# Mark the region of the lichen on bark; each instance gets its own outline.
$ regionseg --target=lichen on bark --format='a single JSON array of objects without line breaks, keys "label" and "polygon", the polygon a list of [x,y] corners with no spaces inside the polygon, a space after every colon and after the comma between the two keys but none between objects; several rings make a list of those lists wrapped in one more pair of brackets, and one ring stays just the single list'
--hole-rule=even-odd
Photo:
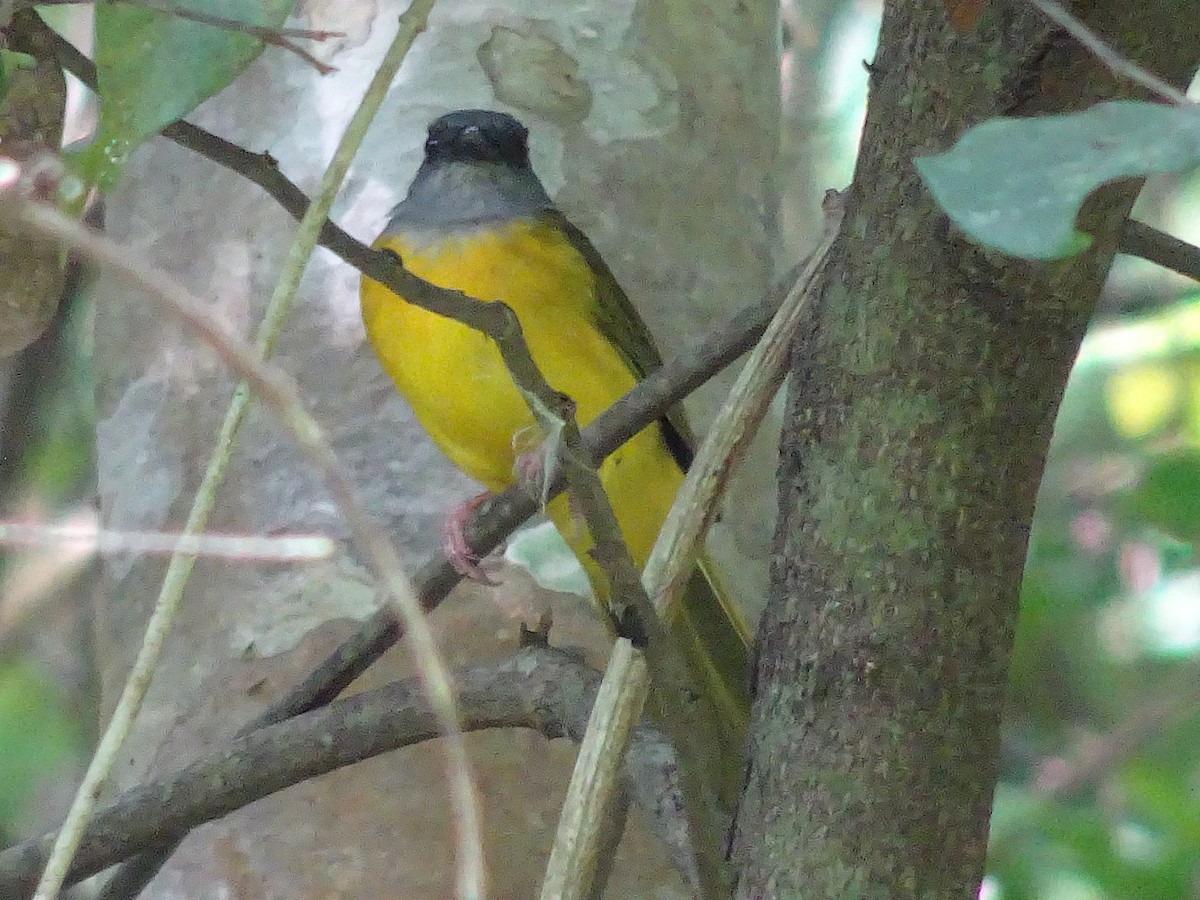
[{"label": "lichen on bark", "polygon": [[[942,1],[895,2],[886,5],[862,146],[842,232],[812,324],[796,341],[784,437],[773,593],[761,626],[750,770],[735,837],[740,897],[975,897],[984,866],[1001,709],[1029,525],[1059,398],[1115,248],[1116,235],[1141,185],[1129,181],[1104,188],[1086,205],[1078,226],[1096,237],[1088,252],[1064,262],[1031,265],[970,246],[937,209],[912,165],[913,156],[945,149],[969,126],[992,116],[1071,111],[1103,99],[1137,95],[1022,2],[983,4],[974,22],[952,24]],[[1154,34],[1154,70],[1179,84],[1195,69],[1197,44],[1195,4],[1167,4],[1151,9],[1094,3],[1085,16],[1134,58]]]}]

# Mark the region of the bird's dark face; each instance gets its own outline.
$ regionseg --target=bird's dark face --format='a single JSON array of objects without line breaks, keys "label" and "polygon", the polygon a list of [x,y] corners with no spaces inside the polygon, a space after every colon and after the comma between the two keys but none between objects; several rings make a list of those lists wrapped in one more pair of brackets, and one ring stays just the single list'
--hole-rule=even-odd
[{"label": "bird's dark face", "polygon": [[425,163],[474,162],[504,164],[520,168],[529,167],[527,130],[516,118],[505,113],[483,110],[458,110],[439,117],[430,124],[425,149]]},{"label": "bird's dark face", "polygon": [[483,110],[458,110],[435,119],[429,126],[424,160],[414,177],[404,201],[395,207],[389,227],[397,229],[414,228],[475,226],[485,222],[508,221],[555,208],[530,164],[526,128],[515,118],[505,113]]}]

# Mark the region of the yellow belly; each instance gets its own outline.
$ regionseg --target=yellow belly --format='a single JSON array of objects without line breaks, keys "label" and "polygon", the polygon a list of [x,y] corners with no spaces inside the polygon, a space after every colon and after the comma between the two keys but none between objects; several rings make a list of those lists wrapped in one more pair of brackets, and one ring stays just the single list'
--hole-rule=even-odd
[{"label": "yellow belly", "polygon": [[[515,222],[498,229],[468,231],[433,241],[421,233],[385,235],[375,246],[395,250],[414,275],[485,301],[504,300],[519,317],[533,357],[551,385],[574,399],[580,424],[584,426],[631,388],[636,379],[621,356],[595,325],[593,277],[584,259],[558,231],[537,222]],[[536,447],[541,437],[492,340],[474,330],[404,302],[376,282],[364,278],[361,304],[367,333],[383,365],[435,443],[459,467],[494,491],[512,484],[515,456]],[[600,473],[637,564],[643,566],[683,476],[663,442],[657,426],[650,427],[609,458]],[[589,541],[560,498],[547,510],[595,580],[595,571],[585,551]]]},{"label": "yellow belly", "polygon": [[[411,273],[485,301],[504,300],[518,315],[534,358],[551,385],[576,400],[579,423],[586,424],[631,388],[636,379],[623,358],[596,327],[593,278],[585,260],[557,231],[536,223],[514,223],[496,231],[467,233],[434,242],[419,234],[385,236],[376,245],[396,250]],[[374,281],[363,279],[362,306],[367,332],[382,363],[434,441],[456,465],[495,491],[511,484],[516,455],[538,445],[533,419],[490,340],[471,329],[406,303]],[[710,578],[702,555],[701,568],[688,582],[682,602],[667,615],[669,623],[705,701],[697,710],[712,737],[704,766],[712,769],[731,808],[741,786],[745,730],[749,705],[747,670],[747,628],[738,610]],[[684,476],[654,424],[606,459],[599,472],[636,564],[643,567]],[[547,512],[584,567],[601,604],[610,594],[608,584],[588,552],[592,543],[585,526],[572,515],[562,495],[549,504]]]}]

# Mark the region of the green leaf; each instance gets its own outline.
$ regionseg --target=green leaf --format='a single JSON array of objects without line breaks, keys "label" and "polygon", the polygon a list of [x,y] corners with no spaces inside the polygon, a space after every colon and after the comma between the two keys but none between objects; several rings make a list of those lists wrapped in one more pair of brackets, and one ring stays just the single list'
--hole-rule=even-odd
[{"label": "green leaf", "polygon": [[992,119],[970,129],[945,153],[915,159],[916,166],[942,209],[972,240],[1011,255],[1032,259],[1051,259],[1069,256],[1087,247],[1091,238],[1074,230],[1074,220],[1085,197],[1104,183],[1123,177],[1184,170],[1200,162],[1200,109],[1130,101],[1118,101],[1096,105],[1081,113],[1022,119]]},{"label": "green leaf", "polygon": [[1148,523],[1181,540],[1194,544],[1200,543],[1200,450],[1187,450],[1154,460],[1133,497],[1134,511]]},{"label": "green leaf", "polygon": [[593,596],[587,577],[577,559],[552,523],[544,522],[532,527],[521,530],[509,541],[504,555],[507,560],[525,568],[540,586],[554,591],[570,593],[587,598]]},{"label": "green leaf", "polygon": [[[85,177],[106,189],[114,184],[127,157],[140,143],[224,88],[264,49],[261,40],[248,34],[122,3],[101,3],[95,9],[96,58],[101,106],[96,140],[76,159]],[[178,5],[187,10],[259,26],[280,27],[293,6],[295,0],[184,0]]]}]

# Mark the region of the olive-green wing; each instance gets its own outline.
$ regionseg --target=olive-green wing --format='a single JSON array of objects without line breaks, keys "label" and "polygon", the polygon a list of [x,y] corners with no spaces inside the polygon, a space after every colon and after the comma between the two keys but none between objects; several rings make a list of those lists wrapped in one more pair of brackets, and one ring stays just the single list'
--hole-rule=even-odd
[{"label": "olive-green wing", "polygon": [[[590,240],[559,211],[554,209],[542,211],[539,218],[563,234],[586,261],[595,279],[596,305],[596,322],[601,331],[613,344],[639,380],[661,367],[663,362],[649,329]],[[681,468],[685,470],[690,466],[693,456],[694,438],[681,406],[675,406],[660,420],[666,444]]]}]

